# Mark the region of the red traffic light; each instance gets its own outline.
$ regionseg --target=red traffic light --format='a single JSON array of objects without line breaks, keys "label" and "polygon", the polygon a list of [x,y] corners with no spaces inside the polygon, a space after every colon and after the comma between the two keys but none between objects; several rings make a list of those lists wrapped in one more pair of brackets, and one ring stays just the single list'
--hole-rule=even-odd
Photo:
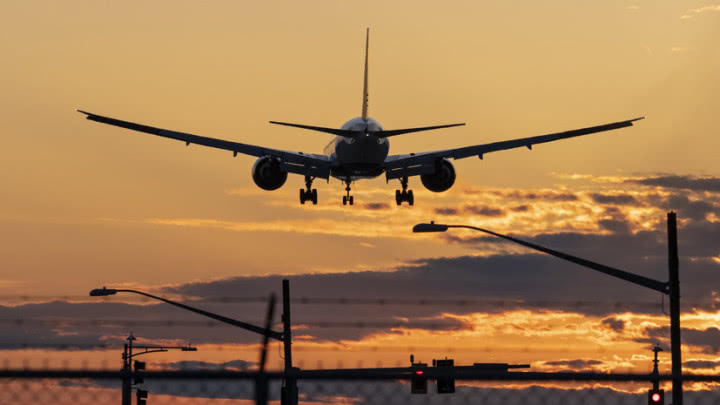
[{"label": "red traffic light", "polygon": [[417,375],[422,375],[424,372],[421,370],[416,370],[415,373]]},{"label": "red traffic light", "polygon": [[664,405],[664,390],[659,390],[651,389],[648,393],[648,404],[651,405]]}]

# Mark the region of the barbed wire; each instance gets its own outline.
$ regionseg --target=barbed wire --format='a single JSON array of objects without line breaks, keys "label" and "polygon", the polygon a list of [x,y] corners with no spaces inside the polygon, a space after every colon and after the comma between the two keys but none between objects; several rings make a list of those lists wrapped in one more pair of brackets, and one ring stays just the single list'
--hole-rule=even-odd
[{"label": "barbed wire", "polygon": [[[323,342],[299,342],[293,342],[293,352],[342,352],[379,353],[383,352],[396,353],[429,352],[456,353],[485,353],[506,352],[508,348],[497,346],[471,347],[463,346],[398,345],[368,345],[359,342],[355,344],[351,343],[339,344],[329,343],[323,346]],[[118,339],[114,342],[59,343],[37,342],[0,342],[0,350],[56,350],[67,351],[122,350],[124,339]],[[250,343],[238,345],[231,343],[204,343],[202,351],[222,351],[255,350],[261,343]],[[556,348],[540,348],[536,350],[531,347],[524,347],[520,349],[512,347],[515,352],[530,353],[537,351],[543,353],[552,352],[567,353],[567,348],[560,347]]]},{"label": "barbed wire", "polygon": [[[213,320],[205,321],[179,320],[138,320],[116,319],[53,319],[31,318],[16,318],[14,319],[0,319],[0,324],[11,325],[19,327],[26,325],[39,324],[53,326],[101,326],[106,325],[130,327],[145,326],[180,327],[189,326],[217,327],[226,326]],[[384,329],[391,328],[456,330],[462,328],[458,323],[442,322],[405,322],[401,321],[389,322],[366,322],[360,321],[354,322],[346,321],[342,322],[336,321],[322,321],[306,322],[296,321],[295,326],[322,328],[355,328],[359,329],[370,328],[377,328]]]},{"label": "barbed wire", "polygon": [[[577,300],[538,300],[502,299],[446,298],[413,298],[381,297],[365,298],[331,297],[326,298],[300,297],[291,299],[291,304],[310,305],[357,305],[380,306],[456,306],[460,307],[473,306],[508,307],[520,306],[537,307],[559,306],[580,307],[595,307],[601,305],[619,308],[659,307],[659,300],[653,301],[641,301]],[[102,303],[111,302],[157,302],[147,297],[136,297],[128,296],[121,299],[97,298],[90,298],[86,296],[13,295],[0,295],[0,302],[48,302],[57,301]],[[174,296],[170,295],[162,297],[185,303],[268,303],[268,297],[238,296],[208,297]],[[682,306],[720,308],[720,301],[684,301]]]}]

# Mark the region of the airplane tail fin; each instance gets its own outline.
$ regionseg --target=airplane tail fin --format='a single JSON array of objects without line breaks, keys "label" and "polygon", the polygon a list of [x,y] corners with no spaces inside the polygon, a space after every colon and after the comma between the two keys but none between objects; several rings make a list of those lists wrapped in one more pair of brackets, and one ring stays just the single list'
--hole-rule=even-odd
[{"label": "airplane tail fin", "polygon": [[365,55],[364,76],[363,95],[362,112],[361,116],[363,120],[367,120],[368,116],[368,64],[369,42],[369,28],[367,28],[366,33],[366,50]]}]

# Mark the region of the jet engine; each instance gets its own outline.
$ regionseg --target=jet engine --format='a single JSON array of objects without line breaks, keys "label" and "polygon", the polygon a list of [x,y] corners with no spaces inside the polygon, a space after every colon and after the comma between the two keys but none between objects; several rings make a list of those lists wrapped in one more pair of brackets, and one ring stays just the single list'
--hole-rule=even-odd
[{"label": "jet engine", "polygon": [[280,164],[280,160],[267,156],[259,158],[254,164],[252,168],[252,177],[257,186],[262,189],[270,191],[278,189],[283,186],[287,179],[288,173],[282,170]]},{"label": "jet engine", "polygon": [[444,192],[451,188],[455,181],[456,175],[454,168],[450,161],[446,159],[443,159],[436,162],[436,168],[434,173],[430,174],[424,174],[420,176],[423,184],[427,189],[433,192]]}]

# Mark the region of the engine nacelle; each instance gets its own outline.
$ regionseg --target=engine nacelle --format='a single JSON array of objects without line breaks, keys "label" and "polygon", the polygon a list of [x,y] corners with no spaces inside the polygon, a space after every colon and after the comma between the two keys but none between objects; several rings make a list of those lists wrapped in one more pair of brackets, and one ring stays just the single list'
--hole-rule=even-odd
[{"label": "engine nacelle", "polygon": [[288,173],[282,170],[280,166],[280,161],[271,157],[265,156],[258,159],[254,164],[252,168],[252,177],[257,186],[262,189],[270,191],[278,189],[283,186],[287,179]]},{"label": "engine nacelle", "polygon": [[446,159],[443,159],[436,162],[436,171],[432,174],[425,174],[420,176],[423,184],[427,189],[433,192],[444,192],[451,188],[455,181],[456,175],[454,168],[450,161]]}]

